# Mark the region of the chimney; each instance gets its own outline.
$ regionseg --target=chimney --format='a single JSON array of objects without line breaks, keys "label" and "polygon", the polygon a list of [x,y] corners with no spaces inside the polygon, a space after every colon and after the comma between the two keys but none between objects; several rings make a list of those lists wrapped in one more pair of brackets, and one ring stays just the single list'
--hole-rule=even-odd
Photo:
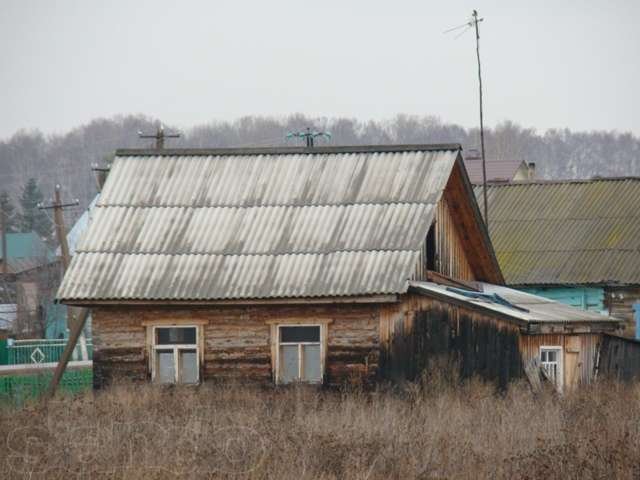
[{"label": "chimney", "polygon": [[528,180],[533,181],[531,180],[535,180],[536,176],[536,166],[535,162],[529,162],[528,164],[527,162],[528,170]]}]

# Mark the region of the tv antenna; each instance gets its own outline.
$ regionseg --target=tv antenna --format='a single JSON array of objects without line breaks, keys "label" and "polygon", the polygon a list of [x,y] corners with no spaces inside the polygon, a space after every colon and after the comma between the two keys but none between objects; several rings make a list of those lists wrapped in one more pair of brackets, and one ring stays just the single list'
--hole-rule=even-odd
[{"label": "tv antenna", "polygon": [[167,138],[180,138],[180,132],[170,133],[165,133],[164,126],[160,123],[155,134],[145,134],[141,131],[138,131],[138,137],[142,139],[151,138],[156,140],[155,148],[159,150],[164,149],[164,140]]},{"label": "tv antenna", "polygon": [[458,38],[471,29],[475,27],[476,41],[476,50],[478,70],[479,90],[479,105],[480,127],[481,158],[482,160],[483,187],[484,221],[488,229],[489,225],[487,195],[487,181],[484,138],[483,117],[483,92],[482,85],[481,66],[479,44],[479,24],[485,18],[478,18],[478,12],[474,9],[469,21],[461,25],[449,29],[444,32],[445,34],[462,29],[462,31],[455,37]]},{"label": "tv antenna", "polygon": [[286,135],[286,139],[293,138],[304,138],[306,143],[306,148],[314,148],[314,139],[318,137],[324,137],[331,140],[331,133],[327,132],[317,131],[312,131],[308,126],[306,130],[307,131],[291,132]]}]

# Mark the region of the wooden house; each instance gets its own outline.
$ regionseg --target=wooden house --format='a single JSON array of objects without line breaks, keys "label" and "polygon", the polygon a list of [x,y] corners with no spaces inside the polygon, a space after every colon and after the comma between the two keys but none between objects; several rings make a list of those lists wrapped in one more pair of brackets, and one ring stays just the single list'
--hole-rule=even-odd
[{"label": "wooden house", "polygon": [[[640,178],[628,177],[624,178],[599,178],[583,180],[538,181],[490,186],[488,190],[489,222],[492,241],[507,285],[583,309],[600,312],[625,320],[625,335],[634,336],[636,328],[634,313],[640,318]],[[478,201],[482,204],[482,190],[479,186],[476,190]]]},{"label": "wooden house", "polygon": [[353,382],[371,384],[380,379],[415,378],[435,357],[455,355],[465,375],[479,374],[505,383],[521,375],[531,358],[542,358],[547,369],[557,373],[558,382],[568,376],[589,381],[595,345],[601,333],[618,327],[612,319],[520,293],[508,300],[509,289],[492,291],[504,281],[462,162],[459,145],[410,145],[341,147],[193,150],[119,150],[93,213],[93,219],[79,246],[57,295],[62,302],[92,308],[95,386],[99,387],[120,378],[138,382],[185,383],[231,380],[282,384],[297,381],[335,385]]}]

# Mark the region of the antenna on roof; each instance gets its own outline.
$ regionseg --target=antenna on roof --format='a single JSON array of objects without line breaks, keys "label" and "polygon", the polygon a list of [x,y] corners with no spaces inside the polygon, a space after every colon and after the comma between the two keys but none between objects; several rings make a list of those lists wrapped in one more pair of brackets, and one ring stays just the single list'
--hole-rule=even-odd
[{"label": "antenna on roof", "polygon": [[286,139],[293,138],[304,138],[306,143],[306,148],[314,148],[314,139],[317,137],[324,137],[331,140],[331,133],[327,132],[317,131],[312,131],[308,126],[306,130],[307,131],[291,132],[286,135]]},{"label": "antenna on roof", "polygon": [[141,131],[138,131],[138,137],[142,139],[151,138],[155,139],[156,143],[155,148],[159,150],[164,149],[164,138],[180,138],[180,132],[170,133],[165,133],[164,126],[160,123],[155,134],[145,134]]},{"label": "antenna on roof", "polygon": [[487,180],[485,154],[483,118],[483,98],[479,42],[479,25],[477,25],[485,19],[479,18],[477,10],[473,10],[470,20],[466,23],[447,30],[443,33],[448,33],[463,28],[465,29],[455,38],[457,38],[470,29],[475,27],[476,39],[476,49],[478,70],[479,92],[480,133],[481,153],[483,180],[483,195],[484,217],[485,223],[488,229],[489,227],[488,207],[487,198]]}]

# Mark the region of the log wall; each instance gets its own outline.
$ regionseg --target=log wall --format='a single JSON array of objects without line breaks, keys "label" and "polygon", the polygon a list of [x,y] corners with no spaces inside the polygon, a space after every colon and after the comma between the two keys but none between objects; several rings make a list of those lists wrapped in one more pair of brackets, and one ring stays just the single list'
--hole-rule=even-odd
[{"label": "log wall", "polygon": [[150,351],[146,328],[153,323],[197,324],[202,332],[200,378],[205,381],[223,381],[230,380],[268,384],[273,382],[272,324],[277,323],[328,323],[325,377],[325,384],[334,385],[349,383],[373,383],[378,376],[379,352],[379,306],[374,304],[352,305],[323,305],[185,308],[131,307],[101,307],[93,309],[94,381],[96,389],[119,380],[138,382],[149,381],[151,377],[149,358]]}]

